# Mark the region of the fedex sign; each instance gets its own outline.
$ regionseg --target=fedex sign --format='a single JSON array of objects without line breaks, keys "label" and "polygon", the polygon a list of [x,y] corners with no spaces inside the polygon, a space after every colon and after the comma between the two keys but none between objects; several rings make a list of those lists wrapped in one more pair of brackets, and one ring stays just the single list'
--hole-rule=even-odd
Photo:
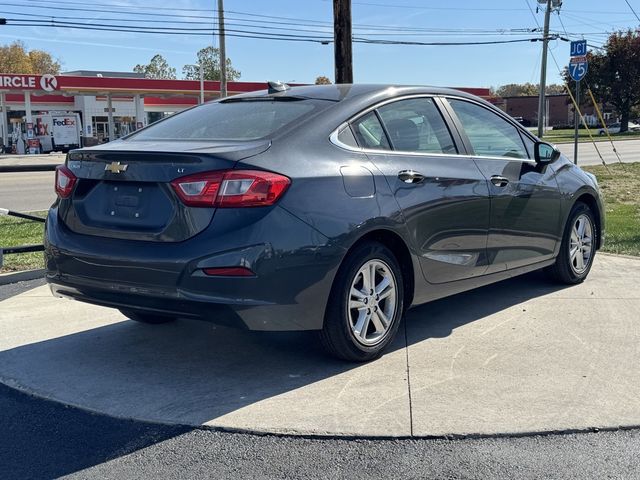
[{"label": "fedex sign", "polygon": [[47,92],[51,92],[57,89],[58,85],[57,78],[49,73],[41,76],[35,75],[22,75],[0,74],[0,89],[19,90],[43,90]]},{"label": "fedex sign", "polygon": [[54,126],[75,126],[75,120],[69,117],[64,117],[66,118],[60,119],[54,118],[53,121]]}]

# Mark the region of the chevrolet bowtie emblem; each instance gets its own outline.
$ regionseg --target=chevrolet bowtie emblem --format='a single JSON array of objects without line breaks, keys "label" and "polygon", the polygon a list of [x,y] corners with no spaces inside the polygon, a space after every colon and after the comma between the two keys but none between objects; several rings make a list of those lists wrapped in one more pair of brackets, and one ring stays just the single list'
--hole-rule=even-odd
[{"label": "chevrolet bowtie emblem", "polygon": [[128,166],[127,164],[123,165],[122,166],[120,162],[112,162],[112,163],[105,165],[105,171],[108,171],[114,174],[118,174],[127,170]]}]

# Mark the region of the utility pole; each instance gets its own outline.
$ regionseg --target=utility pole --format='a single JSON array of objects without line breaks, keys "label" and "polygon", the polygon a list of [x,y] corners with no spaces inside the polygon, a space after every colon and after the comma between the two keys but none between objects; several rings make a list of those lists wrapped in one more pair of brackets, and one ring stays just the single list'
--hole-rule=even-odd
[{"label": "utility pole", "polygon": [[224,14],[223,0],[218,0],[218,20],[220,45],[219,49],[220,57],[220,97],[223,98],[227,96],[227,82],[226,59],[225,37]]},{"label": "utility pole", "polygon": [[353,83],[352,58],[352,32],[351,9],[351,0],[333,0],[334,26],[334,51],[335,73],[335,84],[349,83]]},{"label": "utility pole", "polygon": [[544,27],[543,36],[543,46],[541,72],[539,97],[538,112],[538,137],[542,138],[544,134],[544,129],[546,117],[546,85],[547,65],[548,45],[549,37],[550,17],[552,9],[552,0],[546,0],[546,6]]},{"label": "utility pole", "polygon": [[204,104],[204,75],[203,62],[201,61],[198,66],[199,66],[200,86],[200,104]]}]

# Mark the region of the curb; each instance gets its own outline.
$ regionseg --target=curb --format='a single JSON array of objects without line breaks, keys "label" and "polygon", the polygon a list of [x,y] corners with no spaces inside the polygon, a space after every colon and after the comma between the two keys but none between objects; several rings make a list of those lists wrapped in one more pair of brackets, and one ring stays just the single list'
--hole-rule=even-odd
[{"label": "curb", "polygon": [[25,271],[13,272],[4,274],[0,274],[0,285],[6,285],[19,282],[24,281],[32,280],[40,278],[44,278],[45,269],[34,269]]},{"label": "curb", "polygon": [[620,258],[632,260],[636,260],[636,261],[640,260],[639,256],[628,255],[624,254],[619,254],[615,253],[598,251],[597,254],[599,255],[603,255],[607,256]]},{"label": "curb", "polygon": [[54,171],[59,164],[36,164],[32,165],[0,165],[0,173],[5,172],[25,172],[48,171]]},{"label": "curb", "polygon": [[482,440],[536,437],[559,436],[581,434],[595,434],[603,432],[640,431],[640,424],[626,424],[596,427],[598,426],[517,431],[513,432],[477,433],[406,435],[365,435],[345,433],[341,434],[322,432],[287,430],[264,430],[253,428],[230,427],[202,424],[194,424],[175,422],[167,422],[151,419],[137,418],[125,415],[108,414],[96,409],[90,408],[74,402],[64,401],[22,385],[10,378],[0,377],[0,384],[6,387],[38,400],[48,402],[67,408],[74,409],[94,415],[123,421],[170,427],[180,427],[188,429],[229,434],[281,438],[319,440],[358,441],[364,440],[375,441],[402,441],[443,440],[447,441]]}]

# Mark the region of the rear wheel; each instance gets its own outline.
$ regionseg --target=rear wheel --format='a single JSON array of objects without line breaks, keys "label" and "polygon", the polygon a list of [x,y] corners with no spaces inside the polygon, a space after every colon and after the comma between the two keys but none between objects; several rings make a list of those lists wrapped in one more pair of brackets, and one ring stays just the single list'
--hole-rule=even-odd
[{"label": "rear wheel", "polygon": [[161,315],[157,314],[145,313],[134,310],[120,309],[120,312],[128,318],[135,321],[142,323],[151,324],[161,324],[170,322],[175,320],[176,318],[172,316]]},{"label": "rear wheel", "polygon": [[351,361],[368,361],[379,357],[395,336],[403,313],[404,285],[400,267],[393,253],[385,246],[377,242],[367,242],[355,248],[340,268],[333,285],[327,307],[323,329],[320,334],[321,341],[324,347],[332,356]]},{"label": "rear wheel", "polygon": [[591,268],[596,251],[596,226],[593,212],[586,203],[578,202],[573,207],[566,225],[560,250],[555,263],[546,270],[552,279],[567,284],[575,284],[583,282],[586,278]]}]

